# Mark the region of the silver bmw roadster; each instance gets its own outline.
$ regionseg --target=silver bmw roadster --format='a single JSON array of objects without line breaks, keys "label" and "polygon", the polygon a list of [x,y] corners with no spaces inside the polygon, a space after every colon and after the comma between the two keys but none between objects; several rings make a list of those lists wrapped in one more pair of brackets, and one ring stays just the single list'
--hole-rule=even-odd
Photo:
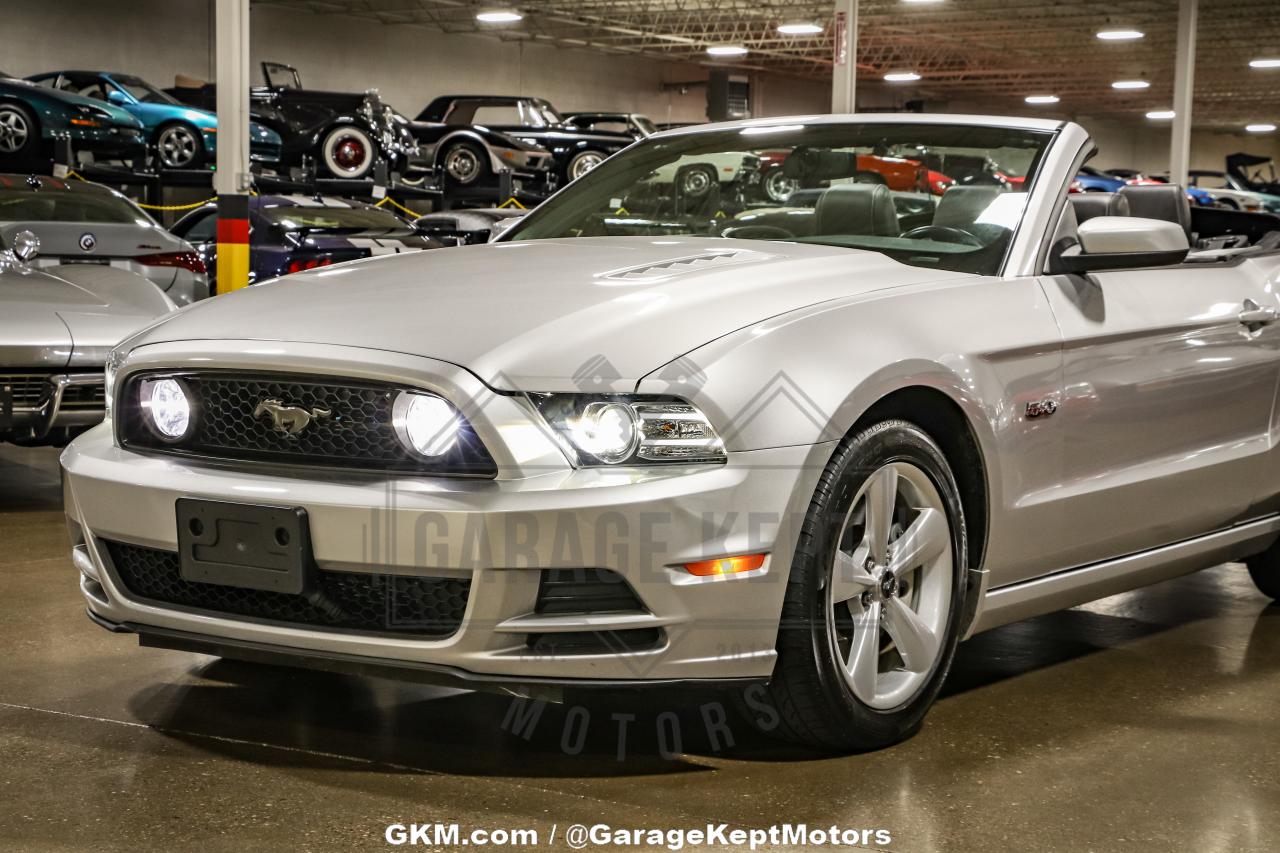
[{"label": "silver bmw roadster", "polygon": [[[1095,146],[1078,124],[1014,118],[879,115],[803,117],[713,125],[658,134],[611,158],[489,244],[352,262],[274,281],[190,307],[117,346],[107,367],[111,416],[64,451],[66,503],[84,598],[93,621],[155,645],[227,656],[530,691],[685,684],[739,688],[766,727],[790,738],[839,750],[883,746],[912,734],[939,692],[959,641],[989,628],[1240,558],[1265,594],[1280,595],[1280,423],[1275,416],[1280,373],[1280,219],[1219,211],[1193,217],[1180,186],[1132,187],[1113,194],[1069,195],[1070,183]],[[730,181],[692,191],[685,176],[726,160],[741,164]],[[781,204],[759,192],[764,163],[782,170],[791,192]]]}]

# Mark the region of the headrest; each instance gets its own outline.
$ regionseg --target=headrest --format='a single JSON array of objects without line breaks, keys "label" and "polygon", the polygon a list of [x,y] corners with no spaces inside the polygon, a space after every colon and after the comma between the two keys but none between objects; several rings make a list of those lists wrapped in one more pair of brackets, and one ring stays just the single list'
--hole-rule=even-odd
[{"label": "headrest", "polygon": [[968,229],[974,225],[978,218],[1005,190],[998,186],[952,186],[945,191],[938,203],[932,223],[937,226],[944,226]]},{"label": "headrest", "polygon": [[1081,193],[1072,193],[1068,197],[1074,210],[1077,222],[1083,222],[1098,216],[1130,216],[1130,208],[1127,198],[1119,193],[1105,192],[1085,192]]},{"label": "headrest", "polygon": [[1170,183],[1145,185],[1124,186],[1118,192],[1128,203],[1131,216],[1164,220],[1176,223],[1183,227],[1190,239],[1191,232],[1191,220],[1190,207],[1182,186]]},{"label": "headrest", "polygon": [[840,234],[886,236],[898,236],[901,232],[892,194],[884,184],[839,184],[825,191],[817,202],[815,231],[819,234]]},{"label": "headrest", "polygon": [[795,179],[804,183],[850,177],[858,170],[857,155],[853,153],[816,149],[802,146],[794,149],[787,157],[783,164],[783,173],[786,177]]}]

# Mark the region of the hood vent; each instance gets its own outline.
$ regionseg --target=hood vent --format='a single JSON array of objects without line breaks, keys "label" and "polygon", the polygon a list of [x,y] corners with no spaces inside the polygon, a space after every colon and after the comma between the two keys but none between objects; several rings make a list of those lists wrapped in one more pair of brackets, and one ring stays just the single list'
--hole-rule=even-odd
[{"label": "hood vent", "polygon": [[765,261],[773,259],[777,255],[751,250],[733,250],[709,251],[697,254],[613,270],[597,274],[596,278],[613,281],[640,283],[657,283],[682,275],[730,265]]}]

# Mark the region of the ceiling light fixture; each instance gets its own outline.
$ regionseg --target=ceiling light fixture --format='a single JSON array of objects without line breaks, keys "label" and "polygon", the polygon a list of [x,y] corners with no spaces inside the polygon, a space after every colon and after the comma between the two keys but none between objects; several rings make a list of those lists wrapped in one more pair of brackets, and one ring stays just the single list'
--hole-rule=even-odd
[{"label": "ceiling light fixture", "polygon": [[1112,83],[1111,88],[1119,90],[1136,90],[1149,88],[1150,84],[1147,80],[1120,80]]},{"label": "ceiling light fixture", "polygon": [[1024,98],[1024,101],[1029,104],[1054,104],[1059,102],[1059,97],[1055,95],[1032,95]]},{"label": "ceiling light fixture", "polygon": [[1260,58],[1249,61],[1250,67],[1258,69],[1280,68],[1280,58]]},{"label": "ceiling light fixture", "polygon": [[796,22],[792,23],[781,24],[777,28],[777,32],[788,35],[812,35],[822,33],[824,29],[821,25],[809,22]]},{"label": "ceiling light fixture", "polygon": [[1153,120],[1168,120],[1173,119],[1176,115],[1175,110],[1155,110],[1146,112],[1146,118]]},{"label": "ceiling light fixture", "polygon": [[1119,29],[1115,30],[1105,30],[1095,33],[1098,39],[1109,41],[1118,41],[1142,39],[1146,35],[1142,31],[1127,29]]},{"label": "ceiling light fixture", "polygon": [[916,81],[921,79],[921,75],[912,71],[905,71],[901,72],[892,72],[884,74],[883,79],[888,82],[909,82]]},{"label": "ceiling light fixture", "polygon": [[519,12],[513,9],[489,9],[478,12],[475,17],[477,21],[484,23],[510,23],[519,21],[523,19],[523,15]]},{"label": "ceiling light fixture", "polygon": [[1245,131],[1252,133],[1267,133],[1274,132],[1277,128],[1276,124],[1266,123],[1258,123],[1254,124],[1250,124],[1245,127]]},{"label": "ceiling light fixture", "polygon": [[706,53],[712,56],[719,56],[723,57],[734,56],[742,56],[748,54],[748,49],[740,45],[726,45],[711,45],[706,48]]}]

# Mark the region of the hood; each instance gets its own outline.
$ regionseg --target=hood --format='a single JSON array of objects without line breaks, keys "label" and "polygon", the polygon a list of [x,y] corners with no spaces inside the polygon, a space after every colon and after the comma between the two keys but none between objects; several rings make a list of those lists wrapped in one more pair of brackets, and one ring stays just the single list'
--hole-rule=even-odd
[{"label": "hood", "polygon": [[32,367],[36,366],[101,365],[111,347],[148,322],[172,309],[172,303],[146,279],[108,267],[54,267],[51,272],[9,270],[0,275],[0,366]]},{"label": "hood", "polygon": [[505,242],[382,257],[289,276],[197,304],[150,330],[131,344],[203,339],[264,340],[338,344],[421,355],[464,366],[496,388],[532,391],[572,390],[584,371],[620,390],[630,390],[639,378],[699,346],[759,321],[819,302],[898,286],[963,275],[905,266],[877,253],[823,246],[709,238],[664,239],[613,237]]}]

